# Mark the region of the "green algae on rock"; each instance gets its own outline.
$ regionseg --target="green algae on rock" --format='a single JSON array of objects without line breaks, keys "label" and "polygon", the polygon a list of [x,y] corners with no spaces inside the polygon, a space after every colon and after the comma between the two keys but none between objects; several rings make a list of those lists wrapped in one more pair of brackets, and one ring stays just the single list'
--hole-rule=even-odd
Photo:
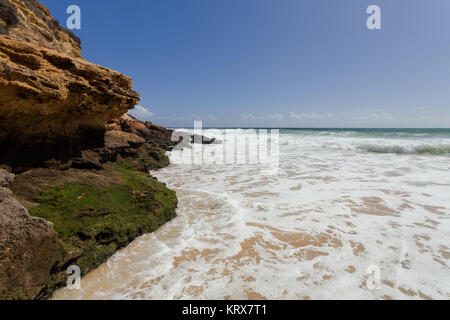
[{"label": "green algae on rock", "polygon": [[77,265],[84,275],[104,262],[115,252],[128,244],[141,235],[152,232],[176,216],[177,199],[176,194],[154,178],[144,173],[120,167],[116,167],[112,173],[109,169],[99,174],[113,175],[117,180],[107,186],[98,186],[81,182],[69,182],[58,186],[44,187],[38,192],[32,196],[39,205],[29,209],[31,215],[52,222],[66,253],[64,260],[54,271],[51,283],[44,296],[48,296],[58,287],[65,284],[66,278],[65,269],[70,265]]},{"label": "green algae on rock", "polygon": [[[80,156],[64,162],[55,160],[46,162],[44,167],[36,167],[24,172],[17,173],[14,181],[8,186],[14,193],[15,198],[24,206],[35,219],[41,218],[51,224],[57,241],[61,248],[59,255],[52,258],[47,271],[43,272],[48,280],[39,282],[39,295],[34,292],[24,296],[17,289],[21,286],[12,286],[2,293],[2,297],[11,299],[36,298],[49,298],[55,289],[65,285],[68,275],[66,271],[69,266],[76,264],[84,275],[104,262],[119,249],[125,246],[139,236],[153,231],[176,216],[177,199],[175,193],[149,175],[148,171],[168,166],[170,161],[165,153],[172,146],[171,135],[172,131],[149,123],[143,123],[129,116],[124,116],[107,124],[103,140],[102,147],[82,150]],[[29,275],[35,274],[33,270],[27,270]]]}]

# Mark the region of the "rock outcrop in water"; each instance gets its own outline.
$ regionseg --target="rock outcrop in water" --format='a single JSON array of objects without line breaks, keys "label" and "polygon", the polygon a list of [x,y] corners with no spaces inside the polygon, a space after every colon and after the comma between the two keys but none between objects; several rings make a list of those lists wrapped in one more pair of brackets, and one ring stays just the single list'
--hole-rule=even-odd
[{"label": "rock outcrop in water", "polygon": [[0,0],[0,169],[0,261],[0,299],[32,299],[49,297],[55,289],[65,284],[67,266],[78,265],[83,275],[100,265],[117,250],[141,235],[155,230],[176,215],[177,200],[174,192],[148,174],[148,170],[158,169],[170,163],[164,151],[172,149],[172,131],[150,123],[144,123],[124,114],[138,103],[139,96],[132,88],[131,79],[117,72],[90,63],[82,59],[79,39],[59,25],[44,6],[34,0]]}]

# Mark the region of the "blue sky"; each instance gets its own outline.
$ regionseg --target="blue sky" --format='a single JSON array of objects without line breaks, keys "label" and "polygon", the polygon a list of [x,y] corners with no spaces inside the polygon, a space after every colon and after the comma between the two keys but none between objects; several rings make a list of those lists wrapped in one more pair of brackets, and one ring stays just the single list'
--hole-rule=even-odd
[{"label": "blue sky", "polygon": [[[119,71],[133,78],[134,87],[141,95],[140,105],[134,112],[139,118],[170,127],[192,127],[194,119],[202,119],[205,127],[450,127],[450,1],[446,0],[175,0],[136,0],[120,1],[92,0],[41,0],[64,26],[67,17],[66,8],[73,3],[79,5],[82,11],[82,29],[75,32],[82,39],[83,57],[87,60]],[[366,26],[366,8],[373,3],[381,7],[382,30],[368,30]]]}]

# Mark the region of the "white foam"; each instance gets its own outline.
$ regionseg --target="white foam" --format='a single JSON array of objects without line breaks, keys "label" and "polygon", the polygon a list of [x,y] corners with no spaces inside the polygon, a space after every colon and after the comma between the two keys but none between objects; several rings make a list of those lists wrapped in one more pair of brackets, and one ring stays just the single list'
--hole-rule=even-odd
[{"label": "white foam", "polygon": [[[115,255],[105,264],[82,280],[83,291],[59,290],[54,298],[107,299],[193,299],[253,298],[255,294],[274,299],[300,299],[306,296],[316,299],[401,299],[430,297],[437,299],[450,299],[449,241],[450,237],[449,207],[450,165],[447,157],[410,154],[381,154],[364,152],[357,147],[366,144],[393,145],[425,144],[446,145],[448,140],[425,137],[406,138],[360,137],[351,132],[337,133],[287,133],[280,136],[280,169],[277,175],[261,175],[259,165],[203,165],[199,166],[173,165],[152,174],[177,192],[179,199],[178,217],[153,234],[143,236]],[[381,289],[373,290],[366,288],[367,267],[377,265],[381,272]],[[293,241],[302,235],[317,237],[319,243],[303,246]],[[210,136],[224,132],[216,129],[203,133]]]}]

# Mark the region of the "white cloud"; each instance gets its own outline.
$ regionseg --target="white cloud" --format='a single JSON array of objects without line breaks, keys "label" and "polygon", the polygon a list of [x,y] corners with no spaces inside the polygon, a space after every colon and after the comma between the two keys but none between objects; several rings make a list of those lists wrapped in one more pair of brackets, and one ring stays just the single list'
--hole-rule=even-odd
[{"label": "white cloud", "polygon": [[290,114],[292,118],[303,120],[312,120],[329,119],[334,118],[335,115],[332,113],[319,114],[317,113],[299,113],[291,112]]},{"label": "white cloud", "polygon": [[433,119],[432,118],[428,116],[423,115],[418,118],[421,120],[428,121],[432,121]]},{"label": "white cloud", "polygon": [[357,120],[370,121],[389,120],[393,120],[395,119],[393,115],[387,112],[383,112],[379,113],[361,114],[357,114],[353,115],[353,118]]},{"label": "white cloud", "polygon": [[249,113],[251,114],[242,114],[241,118],[244,120],[279,120],[283,119],[283,115],[281,114],[273,114],[266,116],[267,115],[254,116],[256,115]]},{"label": "white cloud", "polygon": [[130,110],[129,111],[128,113],[140,120],[147,121],[151,119],[154,115],[154,113],[150,111],[146,108],[142,106],[138,105],[136,105],[134,109]]},{"label": "white cloud", "polygon": [[388,120],[393,120],[396,118],[393,115],[387,112],[383,112],[381,115],[383,119],[384,118]]},{"label": "white cloud", "polygon": [[254,120],[256,117],[252,114],[242,114],[242,119],[247,120]]},{"label": "white cloud", "polygon": [[269,118],[273,120],[279,120],[283,119],[283,115],[281,114],[271,114],[273,115],[269,115]]},{"label": "white cloud", "polygon": [[210,114],[205,116],[202,116],[197,114],[194,114],[190,115],[170,116],[158,116],[154,118],[158,120],[169,121],[190,121],[188,122],[195,121],[199,121],[203,120],[204,121],[208,120],[209,121],[213,121],[218,120],[218,117],[214,115]]},{"label": "white cloud", "polygon": [[[201,121],[201,120],[206,121],[206,120],[211,121],[213,121],[219,119],[215,116],[211,114],[205,116],[195,115],[190,116],[191,119]],[[184,119],[189,119],[189,115],[188,117],[184,117]]]}]

